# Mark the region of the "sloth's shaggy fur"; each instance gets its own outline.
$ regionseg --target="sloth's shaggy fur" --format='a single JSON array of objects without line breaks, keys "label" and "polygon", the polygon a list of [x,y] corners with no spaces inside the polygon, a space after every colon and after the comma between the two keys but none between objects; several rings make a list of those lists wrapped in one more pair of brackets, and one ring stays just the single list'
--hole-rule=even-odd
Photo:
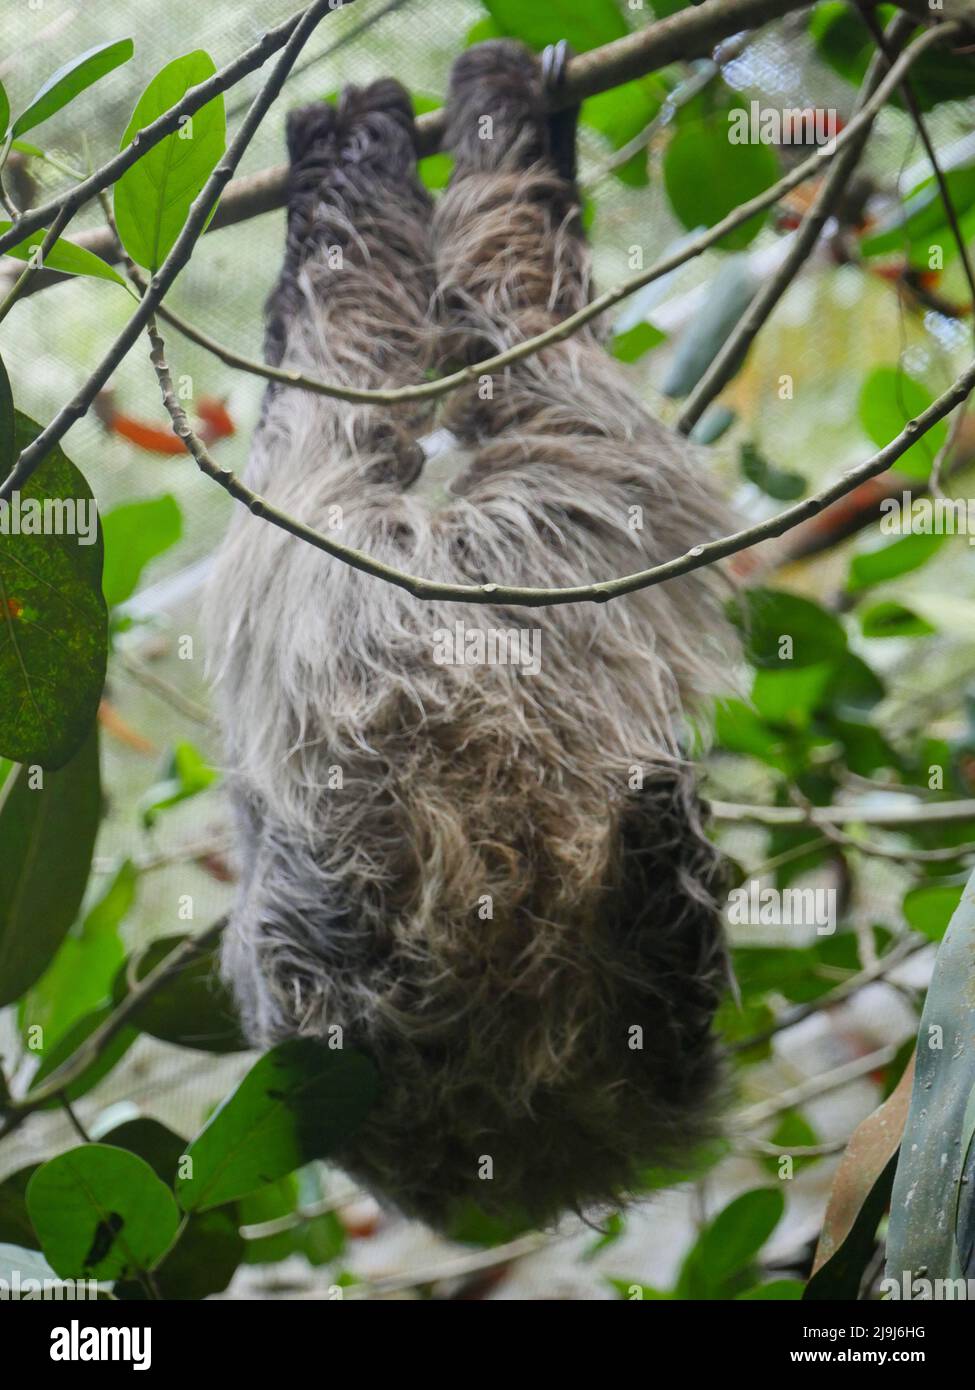
[{"label": "sloth's shaggy fur", "polygon": [[[540,1221],[624,1194],[642,1166],[676,1163],[711,1129],[720,1069],[710,1024],[725,974],[715,864],[681,747],[685,711],[716,687],[724,640],[716,581],[701,572],[613,603],[510,610],[418,601],[241,513],[224,543],[209,601],[211,638],[241,840],[241,882],[223,959],[251,1037],[260,1045],[341,1025],[346,1043],[373,1055],[384,1083],[380,1102],[339,1157],[347,1168],[409,1212],[443,1226],[462,1201]],[[283,273],[268,306],[268,357],[357,387],[420,382],[428,370],[476,360],[560,319],[587,298],[588,262],[563,123],[546,119],[537,62],[517,45],[494,41],[467,51],[455,65],[446,119],[456,172],[435,210],[416,177],[413,121],[407,93],[390,79],[291,114],[289,230]],[[722,513],[689,451],[646,413],[590,330],[453,396],[439,417],[466,452],[445,501],[423,498],[421,439],[435,424],[432,404],[377,411],[272,386],[253,445],[247,482],[289,512],[394,566],[435,579],[559,586],[607,578],[659,562],[718,532]],[[539,629],[541,666],[435,664],[432,637],[460,620],[470,629]],[[483,1156],[493,1158],[493,1181],[478,1181]]]}]

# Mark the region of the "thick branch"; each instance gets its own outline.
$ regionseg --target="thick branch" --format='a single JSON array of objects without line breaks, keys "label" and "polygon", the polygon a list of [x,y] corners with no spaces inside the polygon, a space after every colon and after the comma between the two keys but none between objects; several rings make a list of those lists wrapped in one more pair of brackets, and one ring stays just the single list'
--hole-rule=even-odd
[{"label": "thick branch", "polygon": [[[703,4],[687,9],[614,42],[575,57],[569,65],[559,100],[566,106],[681,60],[709,54],[722,39],[803,8],[805,0],[706,0]],[[207,232],[230,226],[285,205],[288,167],[281,164],[235,181],[227,188]],[[417,121],[420,155],[432,154],[441,148],[445,132],[442,112],[430,112]],[[114,242],[106,230],[101,229],[79,236],[78,244],[109,261],[115,253]],[[35,284],[34,289],[53,282],[53,274]],[[43,210],[48,218],[57,199]],[[0,251],[6,248],[0,239]],[[34,220],[34,227],[44,224]]]},{"label": "thick branch", "polygon": [[[228,365],[274,382],[353,403],[393,404],[398,402],[437,398],[479,378],[497,372],[567,338],[626,297],[695,258],[741,224],[779,200],[785,193],[818,173],[821,165],[859,140],[904,73],[922,53],[954,31],[947,25],[922,33],[904,53],[832,146],[824,146],[771,187],[734,209],[717,224],[685,243],[681,249],[607,290],[574,313],[538,335],[518,343],[493,356],[434,381],[400,387],[369,389],[335,385],[291,369],[270,366],[238,354],[169,309],[160,309],[160,315],[190,339]],[[144,289],[146,281],[135,271],[133,281]]]}]

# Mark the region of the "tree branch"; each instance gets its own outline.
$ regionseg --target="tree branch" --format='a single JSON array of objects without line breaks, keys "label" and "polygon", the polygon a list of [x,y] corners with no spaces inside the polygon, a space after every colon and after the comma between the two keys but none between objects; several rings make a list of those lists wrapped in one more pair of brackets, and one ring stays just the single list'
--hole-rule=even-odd
[{"label": "tree branch", "polygon": [[[772,186],[736,208],[714,226],[685,243],[681,249],[600,294],[582,308],[541,333],[488,358],[433,381],[408,386],[370,389],[339,386],[292,369],[273,367],[237,353],[168,308],[159,308],[159,315],[196,344],[211,352],[227,365],[277,383],[353,403],[389,404],[439,398],[462,386],[499,371],[569,337],[620,301],[699,255],[744,222],[779,200],[787,192],[816,174],[822,165],[868,130],[873,119],[903,75],[924,52],[954,30],[953,26],[939,26],[920,35],[903,54],[855,117],[837,138],[832,149],[825,145]],[[144,289],[145,279],[136,271],[133,281]]]},{"label": "tree branch", "polygon": [[[707,0],[703,3],[681,11],[628,36],[575,57],[568,65],[565,82],[559,93],[559,101],[567,106],[659,69],[679,60],[708,55],[721,40],[805,7],[806,0]],[[237,224],[286,205],[288,166],[279,165],[236,180],[229,185],[206,232]],[[437,111],[422,115],[417,122],[420,156],[436,152],[442,147],[445,132],[443,112]],[[77,244],[109,261],[114,253],[113,240],[100,228],[77,239]],[[932,18],[921,0],[911,4],[904,0],[900,7]],[[54,283],[54,273],[49,273],[42,284],[35,281],[36,289]],[[58,200],[45,206],[47,216]],[[951,33],[958,34],[959,25],[951,25]],[[86,197],[92,197],[97,190],[93,187]],[[0,239],[0,253],[6,248]]]},{"label": "tree branch", "polygon": [[[695,386],[680,415],[677,426],[680,433],[689,434],[708,406],[736,374],[753,342],[812,251],[857,165],[866,146],[875,116],[866,121],[833,162],[815,199],[794,235],[785,258],[778,270],[759,290],[707,369]],[[861,112],[880,82],[883,71],[891,66],[890,49],[897,49],[915,27],[915,20],[900,12],[890,22],[886,46],[874,53],[853,110]]]},{"label": "tree branch", "polygon": [[258,42],[206,81],[188,90],[178,103],[134,136],[131,142],[91,175],[44,204],[23,213],[0,239],[0,256],[33,233],[47,226],[51,218],[66,208],[71,216],[101,191],[109,187],[161,140],[178,128],[182,117],[193,114],[216,96],[235,85],[251,72],[262,66],[270,56],[286,45],[306,13],[305,9],[275,28],[267,31]]},{"label": "tree branch", "polygon": [[[868,460],[845,473],[837,482],[759,524],[692,548],[681,556],[645,570],[611,580],[562,588],[539,588],[487,583],[477,585],[434,582],[393,568],[356,549],[340,543],[273,506],[268,500],[248,488],[233,472],[219,465],[190,426],[187,415],[177,398],[165,356],[165,348],[154,322],[150,317],[151,357],[174,431],[184,443],[202,471],[257,516],[352,567],[411,593],[414,597],[500,606],[540,607],[587,601],[601,603],[684,575],[789,530],[887,468],[975,389],[975,363],[915,420],[909,421],[899,435]],[[793,808],[767,808],[773,811],[788,811]]]},{"label": "tree branch", "polygon": [[58,1099],[100,1056],[108,1044],[128,1023],[150,997],[218,939],[225,926],[225,919],[221,918],[196,936],[182,942],[151,970],[121,1002],[108,1018],[83,1041],[76,1051],[40,1084],[20,1099],[7,1098],[3,1107],[6,1118],[0,1130],[0,1140],[10,1134],[32,1113],[53,1099]]},{"label": "tree branch", "polygon": [[20,455],[0,490],[0,499],[9,500],[13,492],[27,481],[52,447],[59,443],[70,427],[85,415],[99,392],[138,339],[156,307],[190,257],[207,219],[312,32],[327,15],[334,13],[334,0],[316,0],[304,12],[293,28],[281,54],[251,105],[245,118],[222,158],[192,205],[186,221],[174,245],[160,268],[154,275],[136,310],[103,359],[76,396]]},{"label": "tree branch", "polygon": [[975,819],[975,800],[961,800],[938,802],[912,803],[907,806],[865,807],[861,805],[812,806],[808,812],[803,808],[752,804],[742,804],[711,800],[710,813],[716,820],[753,822],[771,826],[829,826],[860,823],[882,828],[896,829],[916,825],[942,824]]}]

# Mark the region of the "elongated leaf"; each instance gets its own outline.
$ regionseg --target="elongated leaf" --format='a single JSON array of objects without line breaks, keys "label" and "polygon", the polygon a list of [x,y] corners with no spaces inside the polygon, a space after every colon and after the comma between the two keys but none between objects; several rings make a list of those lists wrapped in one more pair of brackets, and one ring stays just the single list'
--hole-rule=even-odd
[{"label": "elongated leaf", "polygon": [[[80,746],[92,724],[103,689],[107,657],[107,613],[101,590],[102,542],[94,500],[85,478],[57,447],[8,506],[0,509],[0,596],[0,753],[16,761],[38,763],[49,768],[62,767]],[[23,449],[39,432],[39,426],[18,412],[16,417],[16,449]]]},{"label": "elongated leaf", "polygon": [[[41,1063],[31,1080],[30,1090],[37,1088],[57,1069],[77,1052],[83,1042],[111,1015],[111,1005],[104,1005],[83,1016],[47,1050],[42,1055]],[[137,1028],[123,1027],[76,1079],[63,1088],[63,1094],[70,1102],[80,1099],[110,1073],[139,1036]],[[42,1108],[57,1109],[60,1101],[56,1097],[44,1102]]]},{"label": "elongated leaf", "polygon": [[130,38],[93,47],[62,66],[43,84],[27,107],[15,121],[13,127],[14,135],[19,136],[46,120],[69,103],[83,91],[132,57],[134,46]]},{"label": "elongated leaf", "polygon": [[135,1155],[106,1144],[87,1144],[64,1153],[42,1165],[32,1177],[27,1188],[27,1206],[46,1258],[61,1277],[112,1279],[150,1268],[168,1249],[179,1223],[179,1212],[172,1195],[147,1164]]},{"label": "elongated leaf", "polygon": [[125,861],[82,921],[68,935],[43,975],[33,987],[24,1002],[20,1018],[21,1032],[33,1027],[42,1028],[45,1048],[49,1048],[85,1015],[108,1000],[115,975],[126,954],[119,930],[121,922],[134,904],[138,874],[131,861]]},{"label": "elongated leaf", "polygon": [[855,592],[872,585],[882,583],[922,567],[943,545],[947,539],[946,535],[908,534],[880,548],[854,556],[851,562],[847,584],[848,591]]},{"label": "elongated leaf", "polygon": [[857,1299],[864,1272],[872,1255],[879,1221],[890,1199],[898,1151],[907,1117],[914,1074],[913,1057],[895,1090],[879,1108],[861,1122],[853,1134],[834,1179],[813,1266],[813,1272],[803,1297],[807,1300]]},{"label": "elongated leaf", "polygon": [[26,1190],[30,1179],[38,1165],[35,1163],[14,1172],[0,1182],[0,1242],[30,1247],[36,1240],[27,1209],[26,1200]]},{"label": "elongated leaf", "polygon": [[[115,186],[114,203],[119,235],[130,257],[144,267],[154,272],[169,253],[185,222],[192,205],[224,151],[226,130],[223,95],[210,101],[127,170]],[[216,70],[210,55],[198,49],[168,64],[149,85],[137,105],[122,140],[123,147],[130,143],[138,131],[179,103],[187,91],[210,78]]]},{"label": "elongated leaf", "polygon": [[280,1045],[259,1060],[190,1146],[191,1173],[177,1181],[176,1194],[184,1210],[203,1211],[240,1197],[330,1152],[351,1136],[370,1110],[378,1090],[378,1078],[371,1060],[351,1050],[331,1050],[321,1042],[301,1038]]},{"label": "elongated leaf", "polygon": [[680,1298],[715,1298],[735,1292],[729,1282],[750,1267],[782,1217],[785,1204],[782,1192],[776,1188],[757,1188],[742,1194],[726,1206],[705,1228],[685,1259],[675,1293]]},{"label": "elongated leaf", "polygon": [[[61,237],[57,240],[44,258],[43,265],[46,269],[63,273],[107,280],[125,287],[126,281],[115,268],[91,252]],[[28,263],[39,253],[46,234],[45,229],[41,229],[8,250],[6,254]],[[0,235],[9,230],[12,224],[8,221],[0,221]]]},{"label": "elongated leaf", "polygon": [[3,84],[0,82],[0,137],[5,135],[9,124],[10,112],[9,100]]},{"label": "elongated leaf", "polygon": [[905,1271],[909,1277],[952,1278],[961,1273],[955,1226],[971,1122],[970,1099],[975,1089],[975,1048],[972,1030],[972,992],[975,956],[975,874],[971,875],[940,947],[919,1028],[913,1091],[892,1194],[888,1241],[886,1275],[902,1288]]},{"label": "elongated leaf", "polygon": [[44,773],[42,788],[32,789],[29,769],[23,766],[5,787],[0,802],[0,988],[0,1007],[18,999],[43,972],[75,918],[83,896],[101,812],[97,730],[92,728],[82,748],[62,771]]}]

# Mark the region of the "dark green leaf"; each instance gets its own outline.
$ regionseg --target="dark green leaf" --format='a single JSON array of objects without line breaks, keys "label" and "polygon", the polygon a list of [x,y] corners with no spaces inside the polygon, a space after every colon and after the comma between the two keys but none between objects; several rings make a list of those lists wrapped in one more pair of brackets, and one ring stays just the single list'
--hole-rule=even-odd
[{"label": "dark green leaf", "polygon": [[919,568],[926,564],[948,539],[945,535],[908,534],[880,548],[855,555],[851,562],[847,585],[849,591],[854,592],[875,584],[882,583]]},{"label": "dark green leaf", "polygon": [[842,660],[846,655],[847,641],[844,629],[835,617],[813,601],[784,591],[755,588],[751,590],[735,605],[732,615],[742,628],[746,640],[748,657],[757,667],[776,670],[797,668]]},{"label": "dark green leaf", "polygon": [[801,1280],[789,1279],[781,1279],[758,1285],[736,1296],[738,1300],[752,1301],[756,1300],[795,1301],[800,1300],[803,1296],[804,1285]]},{"label": "dark green leaf", "polygon": [[[132,1015],[133,1024],[144,1032],[167,1042],[208,1052],[223,1053],[245,1050],[248,1045],[241,1034],[231,997],[220,981],[214,950],[193,957],[186,966],[154,992]],[[187,938],[179,935],[171,935],[154,940],[147,949],[139,953],[135,971],[136,980],[141,980]],[[118,971],[113,992],[115,1002],[119,1004],[126,994],[130,967],[126,965]]]},{"label": "dark green leaf", "polygon": [[[246,1244],[229,1212],[222,1209],[191,1216],[178,1242],[154,1272],[153,1282],[163,1300],[200,1300],[225,1291],[246,1252]],[[116,1283],[114,1293],[122,1300],[145,1300],[148,1296],[143,1286],[135,1280]]]},{"label": "dark green leaf", "polygon": [[[119,178],[114,191],[115,214],[121,239],[131,258],[148,270],[156,271],[173,246],[194,202],[224,152],[226,131],[223,95],[219,95],[186,119],[181,126],[151,149]],[[178,104],[186,92],[207,80],[217,70],[208,54],[199,49],[169,63],[152,80],[137,105],[122,140],[123,147],[131,143],[137,132]]]},{"label": "dark green leaf", "polygon": [[132,57],[134,46],[131,38],[92,47],[57,70],[40,88],[28,106],[14,122],[12,134],[19,136],[46,120],[69,103],[83,91]]},{"label": "dark green leaf", "polygon": [[777,500],[788,501],[794,500],[802,496],[806,490],[807,484],[806,479],[798,474],[775,468],[750,444],[745,443],[741,449],[740,458],[742,471],[745,477],[764,492]]},{"label": "dark green leaf", "polygon": [[[947,218],[938,182],[932,175],[915,186],[898,207],[896,216],[870,235],[861,240],[860,249],[864,255],[903,255],[906,248],[911,264],[923,270],[931,267],[931,248],[936,245],[942,248],[945,262],[957,254],[957,246]],[[975,165],[969,164],[947,170],[944,174],[952,204],[959,219],[964,221],[975,205]]]},{"label": "dark green leaf", "polygon": [[14,464],[16,456],[16,433],[15,414],[12,391],[4,363],[0,357],[0,479],[5,478]]},{"label": "dark green leaf", "polygon": [[158,1121],[149,1117],[138,1117],[115,1127],[100,1138],[100,1142],[124,1149],[135,1154],[146,1162],[166,1186],[172,1186],[175,1180],[179,1161],[188,1146],[185,1139]]},{"label": "dark green leaf", "polygon": [[42,974],[75,919],[84,893],[101,812],[97,730],[93,727],[75,758],[60,771],[43,773],[43,787],[30,787],[37,774],[25,766],[9,779],[0,793],[0,964],[0,1007],[18,999]]},{"label": "dark green leaf", "polygon": [[[82,1044],[111,1014],[112,1006],[104,1005],[81,1018],[48,1049],[43,1052],[41,1063],[31,1081],[30,1090],[36,1088],[74,1054]],[[124,1026],[100,1052],[96,1059],[86,1067],[80,1076],[63,1090],[68,1101],[74,1101],[84,1096],[114,1068],[138,1037],[137,1029]],[[58,1098],[46,1101],[43,1108],[54,1109],[58,1107]]]},{"label": "dark green leaf", "polygon": [[0,137],[5,135],[9,124],[10,112],[9,100],[3,84],[0,82]]},{"label": "dark green leaf", "polygon": [[[38,522],[48,531],[71,526],[79,534],[4,534],[0,550],[0,753],[16,761],[38,763],[47,768],[61,768],[81,746],[95,717],[103,689],[107,656],[107,615],[101,591],[102,541],[94,502],[85,478],[56,447],[15,497],[6,519],[20,527]],[[21,450],[39,434],[39,427],[18,412],[16,416],[16,449]]]},{"label": "dark green leaf", "polygon": [[43,1251],[54,1270],[64,1278],[115,1279],[150,1268],[167,1250],[179,1225],[179,1212],[171,1193],[143,1160],[121,1149],[103,1144],[86,1144],[45,1162],[30,1179],[27,1192],[28,1209]]},{"label": "dark green leaf", "polygon": [[20,1169],[6,1177],[0,1184],[0,1244],[14,1244],[29,1248],[37,1241],[26,1205],[26,1191],[30,1178],[39,1166],[35,1163]]},{"label": "dark green leaf", "polygon": [[860,616],[861,628],[865,637],[878,638],[923,636],[932,635],[936,630],[928,621],[901,604],[893,601],[884,601],[873,605],[861,612]]},{"label": "dark green leaf", "polygon": [[205,1210],[237,1198],[331,1152],[354,1132],[370,1110],[379,1088],[374,1066],[364,1055],[348,1050],[331,1050],[321,1042],[301,1038],[280,1045],[260,1059],[189,1147],[193,1173],[177,1181],[177,1196],[185,1210]]},{"label": "dark green leaf", "polygon": [[784,1214],[785,1202],[782,1191],[772,1188],[757,1188],[738,1196],[707,1225],[685,1258],[675,1293],[680,1298],[711,1298],[734,1295],[734,1278],[748,1270]]}]

